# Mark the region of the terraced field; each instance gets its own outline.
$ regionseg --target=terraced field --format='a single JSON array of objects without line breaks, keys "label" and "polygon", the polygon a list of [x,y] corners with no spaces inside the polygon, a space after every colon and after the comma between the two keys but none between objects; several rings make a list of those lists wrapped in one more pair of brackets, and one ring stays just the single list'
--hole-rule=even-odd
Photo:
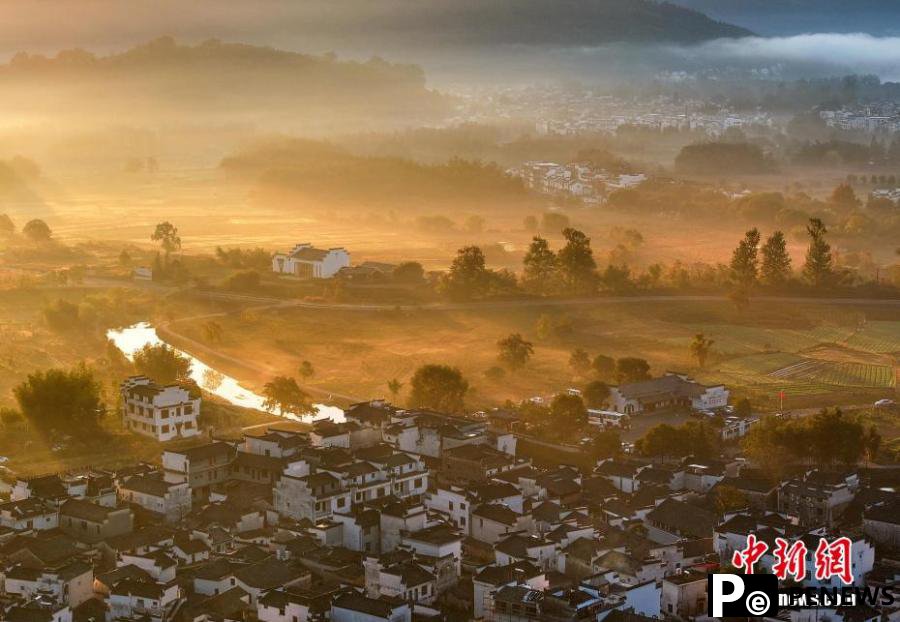
[{"label": "terraced field", "polygon": [[809,359],[803,359],[798,362],[769,373],[769,377],[791,381],[805,381],[830,385],[856,387],[889,388],[894,386],[894,375],[893,368],[889,366],[858,363],[839,363],[828,361]]},{"label": "terraced field", "polygon": [[895,322],[889,321],[873,321],[867,323],[864,328],[847,339],[846,344],[851,347],[869,352],[882,354],[895,353],[900,353],[900,321]]}]

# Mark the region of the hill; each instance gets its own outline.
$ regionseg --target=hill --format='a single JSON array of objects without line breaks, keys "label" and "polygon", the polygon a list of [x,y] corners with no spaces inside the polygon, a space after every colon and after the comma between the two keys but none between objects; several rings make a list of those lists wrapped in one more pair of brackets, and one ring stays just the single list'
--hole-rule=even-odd
[{"label": "hill", "polygon": [[[751,34],[748,30],[714,20],[699,12],[670,3],[651,0],[434,0],[412,3],[402,0],[383,0],[377,3],[360,0],[328,0],[344,9],[342,17],[321,25],[326,31],[330,27],[338,31],[353,22],[368,22],[374,37],[380,32],[401,35],[404,39],[434,45],[466,45],[485,46],[510,45],[569,47],[600,45],[615,42],[695,42],[724,37],[739,37]],[[306,5],[314,7],[322,0],[314,0]]]},{"label": "hill", "polygon": [[889,0],[676,0],[678,5],[705,13],[717,19],[740,25],[763,35],[779,36],[823,32],[846,33],[866,33],[877,36],[888,36],[900,34],[900,3]]},{"label": "hill", "polygon": [[426,120],[443,114],[448,104],[443,97],[426,88],[424,71],[418,66],[389,63],[376,57],[366,62],[339,61],[333,54],[316,56],[251,45],[223,43],[213,39],[196,45],[181,45],[167,36],[120,53],[98,56],[80,49],[62,51],[52,57],[20,53],[0,68],[0,86],[4,93],[0,110],[6,117],[40,121],[81,120],[133,124],[143,121],[164,121],[167,125],[232,122],[277,124],[282,128],[296,128],[299,123],[306,129],[322,131],[332,127],[368,127],[382,123],[403,125],[414,120]]}]

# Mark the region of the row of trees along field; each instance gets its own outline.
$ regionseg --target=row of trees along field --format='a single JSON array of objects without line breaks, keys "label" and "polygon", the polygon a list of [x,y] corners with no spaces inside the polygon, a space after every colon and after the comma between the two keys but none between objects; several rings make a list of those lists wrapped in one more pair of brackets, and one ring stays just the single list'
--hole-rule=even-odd
[{"label": "row of trees along field", "polygon": [[[658,264],[650,266],[644,274],[635,277],[627,264],[608,264],[602,271],[598,269],[589,237],[582,231],[569,227],[561,232],[566,243],[557,250],[552,249],[547,239],[539,236],[534,237],[523,260],[523,269],[520,277],[509,271],[488,269],[483,251],[478,246],[468,246],[459,250],[448,271],[442,277],[438,288],[452,300],[469,300],[524,293],[543,296],[564,295],[592,295],[601,290],[625,292],[662,286],[663,268]],[[729,265],[724,268],[729,283],[744,296],[757,286],[780,288],[789,286],[806,287],[813,290],[823,290],[842,285],[842,273],[836,268],[825,225],[819,218],[810,218],[807,224],[808,245],[804,263],[799,274],[795,274],[783,231],[774,231],[763,244],[760,231],[755,228],[749,230],[734,251]],[[683,280],[686,287],[690,284],[690,278],[686,273]]]}]

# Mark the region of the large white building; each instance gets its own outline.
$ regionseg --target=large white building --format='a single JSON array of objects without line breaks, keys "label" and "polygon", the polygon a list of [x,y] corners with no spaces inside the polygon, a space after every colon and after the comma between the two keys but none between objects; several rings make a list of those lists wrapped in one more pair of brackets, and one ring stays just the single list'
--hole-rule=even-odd
[{"label": "large white building", "polygon": [[305,279],[326,279],[331,278],[343,268],[350,266],[350,255],[345,249],[340,247],[327,249],[327,250],[315,248],[310,243],[299,243],[288,253],[277,253],[273,256],[272,265],[273,272],[280,274],[286,274]]},{"label": "large white building", "polygon": [[688,407],[697,410],[716,409],[728,405],[729,391],[724,385],[707,386],[699,384],[684,374],[669,372],[661,377],[640,382],[611,387],[606,404],[613,410],[620,413],[633,414],[669,408]]},{"label": "large white building", "polygon": [[133,376],[124,381],[121,386],[123,421],[126,428],[136,433],[151,437],[163,442],[179,438],[199,435],[198,416],[200,411],[201,399],[199,395],[179,385],[159,386],[146,376]]}]

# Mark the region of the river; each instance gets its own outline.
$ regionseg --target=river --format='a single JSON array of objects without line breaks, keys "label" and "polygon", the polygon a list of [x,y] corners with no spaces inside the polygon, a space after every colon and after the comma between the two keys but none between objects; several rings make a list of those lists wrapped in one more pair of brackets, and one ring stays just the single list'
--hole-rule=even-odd
[{"label": "river", "polygon": [[[213,368],[189,353],[171,346],[178,352],[191,360],[191,378],[204,390],[234,405],[279,415],[279,413],[267,410],[264,406],[265,398],[244,387],[235,379]],[[124,355],[131,359],[135,353],[147,344],[154,345],[166,343],[158,335],[156,330],[151,324],[144,322],[120,329],[111,329],[107,331],[107,336]],[[308,423],[315,420],[328,419],[338,422],[344,421],[343,411],[337,407],[320,404],[315,404],[316,414],[307,416],[281,415],[287,418]]]}]

